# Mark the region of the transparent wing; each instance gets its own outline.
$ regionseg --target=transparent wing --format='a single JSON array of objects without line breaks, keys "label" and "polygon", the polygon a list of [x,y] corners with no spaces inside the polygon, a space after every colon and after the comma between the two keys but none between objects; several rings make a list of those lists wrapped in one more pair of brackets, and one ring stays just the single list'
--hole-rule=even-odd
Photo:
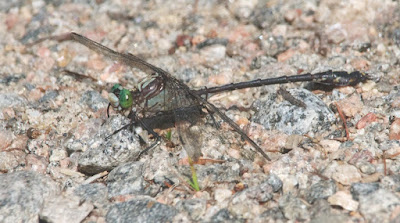
[{"label": "transparent wing", "polygon": [[202,116],[203,116],[200,103],[197,99],[192,97],[188,92],[181,87],[180,83],[175,81],[175,79],[168,79],[165,84],[167,92],[168,91],[171,98],[170,102],[172,106],[175,119],[175,126],[177,130],[180,142],[190,158],[195,161],[197,161],[201,155],[201,150],[203,143],[203,138],[202,127],[203,123]]}]

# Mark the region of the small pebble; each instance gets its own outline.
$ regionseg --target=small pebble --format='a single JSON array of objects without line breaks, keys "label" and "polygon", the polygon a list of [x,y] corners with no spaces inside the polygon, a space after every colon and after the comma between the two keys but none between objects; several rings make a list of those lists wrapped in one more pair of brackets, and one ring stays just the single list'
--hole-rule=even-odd
[{"label": "small pebble", "polygon": [[0,151],[6,150],[5,149],[9,146],[10,146],[13,140],[13,133],[10,131],[4,130],[0,130]]},{"label": "small pebble", "polygon": [[373,113],[369,112],[371,113],[369,113],[361,118],[357,123],[356,126],[357,129],[361,129],[366,127],[367,125],[371,123],[376,122],[377,118],[377,116]]},{"label": "small pebble", "polygon": [[349,211],[356,211],[358,208],[359,203],[358,202],[353,200],[351,195],[349,193],[342,191],[338,191],[333,195],[328,198],[328,202],[332,205],[336,205],[341,207]]},{"label": "small pebble", "polygon": [[37,55],[42,58],[45,58],[50,56],[51,52],[47,47],[40,47],[37,52]]},{"label": "small pebble", "polygon": [[81,201],[78,196],[64,195],[60,195],[58,196],[53,196],[46,199],[41,210],[40,216],[45,219],[51,222],[59,222],[64,223],[62,222],[78,223],[83,221],[89,214],[94,208],[93,204],[87,201]]},{"label": "small pebble", "polygon": [[369,66],[370,66],[368,61],[364,59],[355,59],[351,61],[351,63],[354,68],[354,69],[359,70],[369,70]]},{"label": "small pebble", "polygon": [[387,50],[384,44],[383,43],[379,43],[376,48],[376,51],[378,55],[383,55],[385,54]]},{"label": "small pebble", "polygon": [[367,221],[372,222],[389,222],[390,213],[396,206],[400,206],[400,199],[398,195],[392,192],[388,191],[384,189],[379,189],[369,194],[364,196],[360,196],[359,203],[359,211]]},{"label": "small pebble", "polygon": [[289,10],[285,13],[284,17],[286,21],[290,23],[294,21],[295,19],[301,15],[301,11],[294,9],[290,10]]},{"label": "small pebble", "polygon": [[306,193],[305,196],[308,203],[312,204],[316,201],[321,199],[325,199],[332,195],[336,192],[337,189],[336,184],[334,181],[330,180],[325,180],[327,181],[321,181],[317,183],[312,185],[311,187],[306,190]]},{"label": "small pebble", "polygon": [[400,119],[396,119],[391,125],[390,127],[389,134],[389,139],[392,140],[400,140]]},{"label": "small pebble", "polygon": [[214,198],[217,202],[221,202],[227,199],[232,195],[232,191],[228,189],[216,189],[214,192]]},{"label": "small pebble", "polygon": [[338,103],[341,109],[346,117],[354,117],[355,115],[360,113],[363,107],[363,105],[362,103],[359,95],[354,94],[354,95],[339,101]]},{"label": "small pebble", "polygon": [[221,45],[211,45],[213,46],[206,47],[201,50],[200,53],[202,57],[207,64],[211,64],[216,63],[224,58],[225,58],[226,52],[226,47]]},{"label": "small pebble", "polygon": [[26,157],[26,170],[29,170],[44,174],[46,171],[48,164],[48,163],[45,158],[34,154],[28,154]]},{"label": "small pebble", "polygon": [[288,176],[284,178],[282,178],[283,185],[282,189],[285,194],[290,192],[296,190],[297,185],[298,187],[298,182],[295,176]]},{"label": "small pebble", "polygon": [[284,52],[279,54],[277,58],[278,62],[284,62],[288,60],[292,57],[294,56],[295,52],[294,50],[290,49]]},{"label": "small pebble", "polygon": [[357,165],[360,170],[362,173],[370,175],[375,173],[376,171],[376,167],[372,164],[368,162],[362,162],[362,163]]},{"label": "small pebble", "polygon": [[324,139],[325,140],[321,140],[319,143],[324,149],[324,151],[331,153],[333,153],[337,151],[338,151],[339,148],[341,144],[342,143],[336,140],[332,140]]},{"label": "small pebble", "polygon": [[67,152],[64,150],[54,149],[56,150],[52,150],[51,153],[49,160],[51,162],[55,162],[60,161],[64,159],[68,156]]},{"label": "small pebble", "polygon": [[350,185],[353,183],[359,182],[361,179],[361,175],[358,171],[358,170],[355,166],[346,164],[342,164],[344,165],[340,165],[335,168],[335,171],[332,176],[333,179],[344,185]]},{"label": "small pebble", "polygon": [[67,48],[63,49],[60,53],[59,57],[57,59],[57,65],[62,68],[67,66],[71,61],[73,56],[68,49],[69,48]]},{"label": "small pebble", "polygon": [[369,92],[373,90],[374,88],[375,86],[376,88],[376,83],[372,81],[367,81],[367,82],[362,84],[361,88],[363,92]]},{"label": "small pebble", "polygon": [[327,36],[328,37],[330,42],[332,42],[336,44],[338,44],[342,42],[346,39],[347,35],[347,33],[343,26],[339,23],[337,23],[335,24],[330,26],[329,25],[325,31]]},{"label": "small pebble", "polygon": [[25,155],[26,155],[23,151],[19,150],[12,150],[10,151],[6,151],[0,152],[0,172],[5,173],[13,171],[17,167],[22,165],[25,164]]},{"label": "small pebble", "polygon": [[354,200],[358,201],[360,196],[364,196],[369,194],[379,189],[379,183],[373,182],[375,183],[355,183],[351,185],[350,190],[351,193]]},{"label": "small pebble", "polygon": [[30,139],[34,139],[38,138],[41,134],[39,130],[34,128],[29,128],[27,131],[27,135],[29,138]]},{"label": "small pebble", "polygon": [[92,69],[100,71],[104,69],[107,65],[107,64],[103,59],[97,58],[96,59],[92,59],[87,62],[87,66]]}]

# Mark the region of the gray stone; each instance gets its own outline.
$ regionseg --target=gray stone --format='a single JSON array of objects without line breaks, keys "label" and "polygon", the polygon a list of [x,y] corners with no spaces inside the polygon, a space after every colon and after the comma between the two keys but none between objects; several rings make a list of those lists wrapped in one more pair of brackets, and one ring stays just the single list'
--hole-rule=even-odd
[{"label": "gray stone", "polygon": [[40,103],[45,103],[49,102],[53,100],[55,100],[55,98],[59,95],[58,91],[51,90],[53,91],[49,91],[44,94],[38,101]]},{"label": "gray stone", "polygon": [[302,135],[311,131],[316,132],[329,129],[332,123],[335,119],[335,115],[326,105],[323,101],[306,89],[292,89],[288,90],[293,97],[305,104],[306,108],[292,104],[288,101],[277,102],[278,95],[275,93],[268,94],[266,97],[255,102],[256,112],[253,117],[253,121],[262,124],[267,129],[275,129],[288,134],[297,134]]},{"label": "gray stone", "polygon": [[292,194],[288,194],[281,197],[279,201],[279,206],[283,212],[285,217],[291,220],[305,221],[310,219],[310,214],[307,208],[307,205],[300,199],[291,195]]},{"label": "gray stone", "polygon": [[267,56],[273,57],[277,54],[286,50],[288,48],[284,45],[286,41],[284,37],[280,36],[266,36],[269,38],[263,38],[260,40],[260,44],[262,49],[265,50]]},{"label": "gray stone", "polygon": [[152,199],[142,198],[144,199],[139,199],[131,200],[127,202],[117,203],[111,206],[106,216],[106,221],[109,222],[143,222],[171,222],[174,216],[178,213],[176,209],[170,206],[159,203]]},{"label": "gray stone", "polygon": [[[204,165],[197,165],[196,168],[197,175],[198,179],[207,179],[212,181],[213,182],[219,182],[230,181],[233,179],[237,179],[239,178],[240,170],[239,168],[232,168],[233,163],[228,163],[224,164]],[[187,166],[178,166],[179,169],[180,167],[180,172],[183,173],[191,173],[189,167]],[[201,188],[202,187],[206,185],[201,184],[204,182],[199,182]]]},{"label": "gray stone", "polygon": [[104,184],[100,183],[94,183],[92,184],[85,184],[81,185],[74,190],[74,194],[80,197],[81,199],[82,200],[89,201],[93,203],[95,207],[100,208],[106,207],[109,204],[107,187]]},{"label": "gray stone", "polygon": [[12,83],[18,83],[21,79],[25,79],[26,77],[26,75],[24,74],[20,74],[15,73],[7,75],[2,74],[0,77],[0,84],[4,84],[4,85],[8,86]]},{"label": "gray stone", "polygon": [[26,162],[25,157],[26,157],[26,153],[24,151],[18,150],[12,150],[10,151],[6,151],[0,152],[0,171],[3,172],[10,172],[21,166],[23,167],[24,166]]},{"label": "gray stone", "polygon": [[234,223],[245,222],[245,220],[243,219],[239,219],[234,216],[226,209],[220,209],[218,212],[211,217],[210,222],[213,223],[231,222]]},{"label": "gray stone", "polygon": [[275,63],[276,63],[276,59],[275,58],[262,55],[260,56],[258,56],[253,59],[250,66],[250,69],[259,69],[264,66],[268,64]]},{"label": "gray stone", "polygon": [[255,221],[259,220],[259,222],[265,222],[266,219],[272,220],[276,222],[277,221],[281,221],[286,222],[287,220],[282,212],[278,207],[274,207],[274,208],[269,209],[258,216],[256,217]]},{"label": "gray stone", "polygon": [[277,192],[282,188],[283,184],[282,180],[276,175],[274,174],[270,174],[267,179],[268,184],[272,186],[273,192]]},{"label": "gray stone", "polygon": [[372,164],[368,162],[362,162],[358,164],[357,165],[357,166],[360,170],[362,173],[370,175],[376,172],[376,167]]},{"label": "gray stone", "polygon": [[59,193],[59,189],[56,183],[49,178],[35,172],[22,171],[20,172],[14,172],[0,175],[0,222],[38,222],[39,218],[38,214],[41,210],[44,202],[46,198]]},{"label": "gray stone", "polygon": [[143,170],[143,163],[138,161],[139,162],[131,162],[123,164],[114,169],[109,173],[107,181],[109,182],[107,183],[123,180],[127,178],[127,177],[134,178],[138,178],[142,176]]},{"label": "gray stone", "polygon": [[251,187],[245,190],[244,191],[249,199],[254,199],[259,202],[262,203],[269,201],[271,198],[272,200],[274,190],[272,186],[271,186],[267,180],[259,185]]},{"label": "gray stone", "polygon": [[97,111],[102,108],[106,108],[108,105],[108,100],[102,97],[100,93],[97,91],[87,91],[85,92],[84,92],[80,100],[81,103],[85,103],[89,108],[96,112]]},{"label": "gray stone", "polygon": [[253,218],[260,215],[264,210],[256,204],[267,202],[272,199],[273,195],[273,187],[269,184],[268,180],[266,180],[260,184],[247,188],[242,191],[235,194],[230,201],[228,207],[229,211],[233,213],[235,216],[239,216],[243,218]]},{"label": "gray stone", "polygon": [[26,100],[22,97],[21,98],[18,94],[12,93],[3,93],[5,94],[0,94],[0,109],[1,109],[9,107],[18,107],[22,106],[26,104]]},{"label": "gray stone", "polygon": [[349,217],[343,214],[328,214],[326,215],[321,215],[311,220],[311,223],[332,222],[331,223],[337,222],[335,223],[346,222],[351,222]]},{"label": "gray stone", "polygon": [[305,195],[307,202],[311,203],[311,204],[315,202],[316,200],[321,199],[325,199],[332,195],[336,192],[337,189],[336,184],[334,181],[330,180],[326,181],[321,181],[315,184],[314,184],[309,188],[307,190]]},{"label": "gray stone", "polygon": [[200,51],[200,55],[206,60],[208,64],[212,64],[222,60],[225,57],[226,53],[226,47],[222,45],[213,45],[204,48]]},{"label": "gray stone", "polygon": [[[143,162],[131,162],[123,164],[112,170],[108,176],[107,185],[109,198],[121,195],[150,195],[153,188],[148,182],[144,180],[143,173]],[[157,189],[153,190],[157,192]]]},{"label": "gray stone", "polygon": [[83,221],[89,214],[93,209],[93,205],[89,202],[86,201],[82,202],[78,196],[64,195],[58,196],[53,196],[46,199],[44,203],[43,207],[40,213],[40,219],[46,222],[71,223],[79,223]]},{"label": "gray stone", "polygon": [[310,209],[311,217],[311,219],[313,219],[330,214],[331,210],[331,206],[327,200],[323,199],[317,199],[312,205]]},{"label": "gray stone", "polygon": [[361,195],[359,198],[359,211],[365,218],[369,222],[388,222],[390,217],[390,213],[398,206],[400,205],[400,199],[397,194],[391,192],[383,189],[380,189],[366,195]]},{"label": "gray stone", "polygon": [[360,196],[364,196],[369,194],[379,189],[379,183],[353,183],[351,186],[350,191],[354,200],[358,201]]},{"label": "gray stone", "polygon": [[29,1],[25,0],[12,0],[8,1],[0,1],[0,11],[4,13],[9,11],[12,8],[18,8],[23,6],[27,4],[28,4]]},{"label": "gray stone", "polygon": [[283,13],[280,11],[282,10],[278,3],[278,5],[273,5],[273,7],[266,7],[263,5],[264,1],[260,1],[257,6],[254,10],[254,12],[251,18],[252,23],[256,26],[263,29],[276,26],[276,24],[282,23],[284,20]]},{"label": "gray stone", "polygon": [[186,199],[188,200],[183,200],[177,203],[176,207],[178,210],[187,212],[192,219],[196,221],[201,219],[201,217],[203,217],[206,211],[206,209],[207,201],[204,199]]},{"label": "gray stone", "polygon": [[395,174],[397,175],[386,176],[381,179],[381,188],[383,188],[391,190],[396,192],[400,192],[400,176],[399,174]]},{"label": "gray stone", "polygon": [[92,175],[104,171],[109,171],[121,164],[136,159],[142,148],[139,143],[136,135],[125,128],[113,136],[112,133],[126,125],[129,120],[122,116],[117,115],[107,120],[106,123],[99,128],[99,126],[95,126],[94,122],[92,127],[88,126],[87,128],[93,129],[97,128],[97,131],[92,131],[88,133],[87,138],[85,137],[69,141],[67,147],[69,148],[72,146],[75,151],[77,148],[76,142],[80,141],[82,146],[87,148],[81,150],[85,151],[79,156],[78,163],[78,167],[81,172]]}]

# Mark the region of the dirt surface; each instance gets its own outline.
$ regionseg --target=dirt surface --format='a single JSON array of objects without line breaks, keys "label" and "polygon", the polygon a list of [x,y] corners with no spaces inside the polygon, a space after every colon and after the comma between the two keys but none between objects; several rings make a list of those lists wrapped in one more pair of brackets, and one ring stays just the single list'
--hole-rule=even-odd
[{"label": "dirt surface", "polygon": [[[51,222],[352,222],[400,222],[400,161],[400,95],[399,91],[400,53],[400,7],[398,2],[386,0],[378,1],[351,0],[293,1],[266,0],[204,1],[103,1],[21,1],[0,2],[0,120],[0,222],[36,222],[40,219]],[[217,116],[218,130],[209,118],[199,123],[198,148],[203,154],[195,168],[199,179],[200,191],[193,190],[188,183],[191,174],[186,153],[179,141],[179,133],[172,127],[172,141],[163,139],[161,144],[136,160],[137,156],[145,147],[133,129],[126,129],[108,138],[114,131],[129,123],[129,119],[113,110],[107,118],[108,91],[116,82],[131,90],[149,75],[96,53],[73,41],[47,40],[31,45],[42,38],[69,33],[76,32],[119,52],[134,54],[167,71],[194,90],[248,80],[327,71],[365,72],[371,80],[353,86],[335,88],[302,83],[237,90],[208,96],[207,100],[217,106],[245,131],[273,161],[267,161]],[[145,131],[135,129],[146,142],[150,143],[155,139]],[[155,129],[163,137],[168,130]]]}]

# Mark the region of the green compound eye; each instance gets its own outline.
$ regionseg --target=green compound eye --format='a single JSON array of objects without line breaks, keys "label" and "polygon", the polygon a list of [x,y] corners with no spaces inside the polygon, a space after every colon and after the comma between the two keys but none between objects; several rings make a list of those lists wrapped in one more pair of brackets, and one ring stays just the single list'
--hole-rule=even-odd
[{"label": "green compound eye", "polygon": [[124,109],[131,107],[133,103],[133,99],[132,95],[130,91],[126,89],[122,89],[120,92],[119,97],[119,102],[120,106]]}]

